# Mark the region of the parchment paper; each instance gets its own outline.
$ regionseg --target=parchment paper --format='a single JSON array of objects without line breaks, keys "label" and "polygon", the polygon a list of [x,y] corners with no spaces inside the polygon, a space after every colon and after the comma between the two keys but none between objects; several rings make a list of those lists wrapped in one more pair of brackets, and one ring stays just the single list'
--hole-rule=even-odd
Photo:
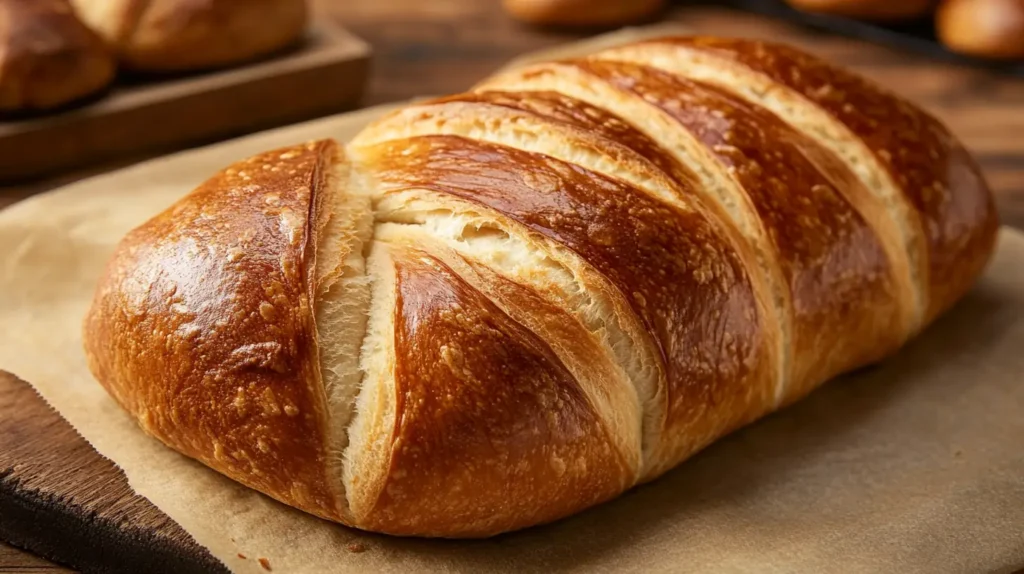
[{"label": "parchment paper", "polygon": [[102,265],[120,237],[226,164],[262,150],[326,136],[344,139],[383,110],[379,108],[278,130],[165,158],[87,181],[18,204],[0,213],[0,367],[30,382],[98,451],[122,467],[134,489],[157,504],[235,572],[264,573],[255,559],[265,556],[274,572],[302,572],[1011,572],[1024,563],[1024,235],[1004,229],[997,255],[985,277],[965,301],[893,359],[876,368],[836,380],[801,403],[722,440],[661,479],[602,506],[558,523],[478,542],[411,540],[362,533],[310,517],[247,489],[147,438],[88,374],[81,348],[80,325]]}]

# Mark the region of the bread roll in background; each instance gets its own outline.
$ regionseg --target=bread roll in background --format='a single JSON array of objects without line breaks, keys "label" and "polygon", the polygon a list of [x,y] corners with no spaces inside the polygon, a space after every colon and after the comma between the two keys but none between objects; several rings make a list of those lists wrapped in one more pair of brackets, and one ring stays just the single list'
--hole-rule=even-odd
[{"label": "bread roll in background", "polygon": [[1024,59],[1024,0],[946,0],[941,5],[937,15],[936,27],[939,38],[951,50],[967,55],[998,59]]},{"label": "bread roll in background", "polygon": [[836,15],[870,20],[891,21],[918,18],[927,15],[935,4],[935,0],[786,0],[789,4],[798,9],[812,12]]},{"label": "bread roll in background", "polygon": [[119,58],[126,68],[148,72],[171,72],[197,70],[227,66],[264,56],[298,41],[306,28],[307,8],[304,0],[72,0],[81,17],[114,47]]},{"label": "bread roll in background", "polygon": [[48,109],[68,103],[103,89],[112,81],[115,71],[114,60],[99,37],[79,21],[66,0],[0,0],[0,111],[11,112]]},{"label": "bread roll in background", "polygon": [[610,26],[634,23],[653,16],[665,6],[666,0],[503,0],[504,9],[516,19],[532,24],[562,26]]}]

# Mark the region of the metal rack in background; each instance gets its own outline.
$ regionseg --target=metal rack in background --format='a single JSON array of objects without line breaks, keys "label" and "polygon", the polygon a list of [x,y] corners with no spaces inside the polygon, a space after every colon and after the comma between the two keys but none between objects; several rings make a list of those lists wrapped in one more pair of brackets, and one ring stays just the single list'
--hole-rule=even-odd
[{"label": "metal rack in background", "polygon": [[[914,52],[945,61],[978,67],[983,67],[1024,78],[1024,62],[1003,62],[961,55],[947,50],[936,37],[933,17],[928,17],[895,24],[882,24],[841,17],[807,13],[793,9],[781,0],[726,0],[714,2],[697,2],[704,4],[724,5],[781,19],[805,26]],[[676,0],[683,4],[685,0]]]}]

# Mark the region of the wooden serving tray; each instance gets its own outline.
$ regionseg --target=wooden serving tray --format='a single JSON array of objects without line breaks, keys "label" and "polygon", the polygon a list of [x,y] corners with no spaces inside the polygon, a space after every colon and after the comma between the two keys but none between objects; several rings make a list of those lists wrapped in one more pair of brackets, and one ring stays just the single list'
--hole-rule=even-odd
[{"label": "wooden serving tray", "polygon": [[86,103],[52,114],[19,119],[0,119],[0,181],[11,181],[40,176],[113,158],[201,143],[353,108],[362,96],[369,71],[370,49],[367,43],[341,28],[323,21],[314,26],[301,46],[271,58],[239,67],[190,76],[120,80],[110,91]]}]

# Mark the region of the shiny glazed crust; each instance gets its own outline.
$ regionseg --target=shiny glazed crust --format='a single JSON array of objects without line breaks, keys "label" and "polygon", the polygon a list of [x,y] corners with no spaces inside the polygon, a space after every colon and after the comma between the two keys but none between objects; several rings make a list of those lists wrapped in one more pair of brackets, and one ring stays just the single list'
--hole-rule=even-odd
[{"label": "shiny glazed crust", "polygon": [[86,351],[97,379],[156,438],[251,487],[308,512],[360,528],[403,535],[476,538],[556,520],[652,480],[725,434],[806,395],[829,378],[887,357],[967,291],[992,253],[998,223],[991,196],[973,161],[951,135],[932,117],[863,80],[784,46],[707,38],[670,38],[606,50],[584,59],[539,64],[493,77],[470,92],[406,107],[368,127],[342,150],[328,141],[263,154],[229,168],[123,240],[102,280],[85,326]]},{"label": "shiny glazed crust", "polygon": [[316,241],[309,219],[317,217],[317,200],[338,152],[334,142],[321,142],[264,154],[236,164],[213,178],[160,215],[129,234],[107,268],[85,327],[90,368],[118,402],[137,417],[142,428],[180,451],[253,488],[326,518],[339,518],[338,483],[326,476],[326,401],[316,365],[316,333],[311,310]]},{"label": "shiny glazed crust", "polygon": [[84,21],[103,36],[116,51],[124,66],[140,71],[159,72],[185,71],[227,66],[266,55],[296,42],[304,32],[307,17],[306,0],[98,0],[71,0]]},{"label": "shiny glazed crust", "polygon": [[0,111],[41,110],[60,106],[102,90],[112,81],[115,71],[114,60],[99,37],[80,22],[66,0],[0,0]]}]

